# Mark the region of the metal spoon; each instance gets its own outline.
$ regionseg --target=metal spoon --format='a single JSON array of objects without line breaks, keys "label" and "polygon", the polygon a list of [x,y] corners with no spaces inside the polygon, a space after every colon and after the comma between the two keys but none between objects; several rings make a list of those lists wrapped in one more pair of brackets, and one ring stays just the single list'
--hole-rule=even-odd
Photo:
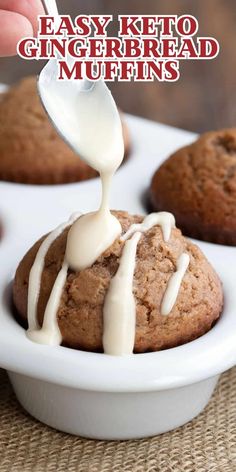
[{"label": "metal spoon", "polygon": [[57,5],[56,0],[42,0],[42,3],[44,7],[45,12],[50,16],[57,17],[59,15]]},{"label": "metal spoon", "polygon": [[[50,120],[64,141],[66,141],[71,148],[87,161],[87,159],[83,156],[72,138],[71,131],[73,127],[75,119],[73,112],[76,103],[78,102],[79,94],[83,92],[89,92],[93,90],[95,83],[86,79],[79,80],[61,81],[57,80],[58,71],[57,58],[52,58],[47,63],[42,70],[37,79],[37,85],[39,96]],[[59,15],[57,7],[56,0],[43,0],[44,7],[47,14],[54,17],[56,19]],[[68,56],[67,63],[69,64],[73,64],[73,59]],[[110,94],[109,89],[104,85],[108,94]]]}]

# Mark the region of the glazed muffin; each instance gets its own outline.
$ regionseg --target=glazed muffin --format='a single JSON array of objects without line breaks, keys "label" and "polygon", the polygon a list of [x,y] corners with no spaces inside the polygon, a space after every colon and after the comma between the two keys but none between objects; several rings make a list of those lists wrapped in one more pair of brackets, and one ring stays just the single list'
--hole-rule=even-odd
[{"label": "glazed muffin", "polygon": [[164,210],[172,212],[175,216],[177,224],[185,234],[191,237],[220,244],[236,245],[236,128],[221,130],[204,134],[192,144],[181,148],[167,159],[155,173],[151,182],[150,195],[151,206],[156,211]]},{"label": "glazed muffin", "polygon": [[[199,248],[191,242],[183,237],[179,228],[172,228],[169,240],[165,243],[160,226],[156,225],[142,234],[137,247],[136,264],[133,281],[133,292],[136,304],[136,324],[134,352],[154,351],[174,347],[193,340],[207,332],[222,313],[223,297],[221,283],[216,273]],[[117,272],[125,242],[118,237],[113,244],[102,254],[92,266],[78,272],[69,269],[57,312],[57,320],[64,345],[72,348],[99,352],[103,352],[103,311],[104,301],[112,278]],[[45,257],[37,309],[37,316],[40,327],[42,325],[45,309],[56,278],[61,268],[65,253],[68,231],[68,227],[51,245]],[[27,320],[27,307],[29,275],[37,253],[45,237],[43,237],[28,252],[20,263],[16,272],[13,290],[14,303],[19,317],[24,324]],[[166,317],[161,310],[163,299],[170,279],[176,271],[179,258],[184,252],[189,256],[189,264],[185,272],[173,307]],[[121,212],[112,212],[120,221],[123,233],[127,231],[131,224],[143,222],[143,217]]]},{"label": "glazed muffin", "polygon": [[[29,77],[24,79],[4,94],[1,94],[0,107],[0,180],[29,184],[59,184],[80,181],[92,178],[97,175],[96,171],[90,167],[73,152],[64,142],[57,133],[51,124],[42,106],[36,90],[36,77]],[[126,125],[122,121],[125,150],[125,155],[127,155],[129,150],[129,134]]]}]

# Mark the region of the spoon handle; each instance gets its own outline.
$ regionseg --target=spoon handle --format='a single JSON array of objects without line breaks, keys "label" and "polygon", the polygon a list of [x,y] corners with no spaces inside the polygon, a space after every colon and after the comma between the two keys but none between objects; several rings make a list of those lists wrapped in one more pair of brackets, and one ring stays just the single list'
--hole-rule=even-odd
[{"label": "spoon handle", "polygon": [[57,5],[56,0],[42,0],[43,5],[47,14],[51,16],[56,17],[59,15]]}]

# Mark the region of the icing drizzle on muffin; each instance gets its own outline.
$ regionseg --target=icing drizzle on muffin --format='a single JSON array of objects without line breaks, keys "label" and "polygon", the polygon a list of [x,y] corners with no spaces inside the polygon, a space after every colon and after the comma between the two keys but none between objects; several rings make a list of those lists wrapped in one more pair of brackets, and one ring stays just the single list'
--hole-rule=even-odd
[{"label": "icing drizzle on muffin", "polygon": [[[175,225],[174,215],[167,212],[151,213],[145,217],[142,223],[132,225],[120,239],[125,242],[118,270],[112,279],[105,300],[103,310],[103,345],[105,354],[120,355],[131,354],[133,351],[135,336],[136,314],[135,299],[133,293],[133,280],[135,269],[136,253],[138,244],[143,233],[157,225],[161,226],[163,238],[167,244],[171,234],[171,230]],[[62,293],[67,277],[69,265],[65,257],[60,270],[55,281],[45,309],[42,327],[40,329],[37,319],[37,306],[45,257],[53,241],[69,226],[83,217],[73,214],[69,221],[61,225],[46,237],[39,249],[30,272],[28,295],[28,319],[29,327],[27,335],[31,340],[41,344],[58,345],[62,342],[62,337],[58,326],[57,313]],[[171,311],[176,302],[181,283],[189,264],[189,255],[183,252],[176,262],[177,269],[169,279],[160,310],[162,315],[168,315]]]},{"label": "icing drizzle on muffin", "polygon": [[[91,266],[104,251],[119,237],[125,242],[118,270],[112,279],[105,299],[103,311],[104,322],[103,341],[104,352],[113,355],[119,355],[132,354],[134,345],[136,318],[136,307],[133,291],[133,280],[135,269],[137,247],[143,232],[147,231],[155,225],[161,225],[164,240],[168,243],[175,220],[173,214],[165,212],[153,213],[144,218],[142,223],[132,225],[125,234],[121,237],[122,228],[117,218],[111,214],[109,206],[109,197],[112,178],[123,158],[124,148],[121,124],[119,114],[114,101],[106,85],[102,82],[97,82],[89,90],[78,92],[78,102],[74,104],[71,110],[70,125],[73,129],[67,134],[65,125],[65,135],[70,145],[95,169],[99,172],[102,184],[102,197],[100,206],[97,211],[78,217],[72,216],[68,223],[61,225],[46,238],[39,249],[30,272],[28,295],[28,318],[29,328],[27,334],[31,340],[42,344],[59,345],[62,339],[57,320],[57,314],[63,289],[67,278],[68,269],[79,271]],[[71,224],[71,228],[68,233],[65,257],[54,284],[45,309],[42,327],[40,328],[37,319],[37,307],[45,256],[53,241]],[[162,315],[167,315],[171,310],[177,298],[180,285],[189,264],[189,254],[183,253],[177,261],[177,270],[169,280],[161,309]],[[49,98],[49,110],[53,105]]]}]

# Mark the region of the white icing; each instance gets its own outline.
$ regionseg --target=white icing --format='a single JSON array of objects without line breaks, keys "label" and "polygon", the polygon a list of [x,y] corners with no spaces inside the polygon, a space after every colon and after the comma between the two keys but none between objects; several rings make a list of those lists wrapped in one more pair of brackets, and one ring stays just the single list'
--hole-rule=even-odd
[{"label": "white icing", "polygon": [[89,165],[95,169],[101,174],[113,174],[122,162],[124,154],[124,147],[121,122],[119,113],[114,100],[109,89],[103,81],[97,81],[91,89],[84,91],[78,94],[78,99],[71,111],[71,124],[74,130],[74,144],[78,153],[87,161]]},{"label": "white icing", "polygon": [[122,161],[124,152],[124,145],[122,137],[122,129],[120,116],[113,98],[110,91],[103,80],[93,83],[86,81],[57,81],[53,71],[51,69],[49,79],[43,83],[40,79],[39,88],[43,103],[50,117],[63,137],[79,156],[100,173],[112,173],[118,168]]},{"label": "white icing", "polygon": [[[27,333],[28,337],[31,337],[30,333],[34,331],[38,332],[40,328],[37,318],[37,307],[40,289],[42,273],[44,267],[45,257],[52,243],[61,235],[63,231],[75,221],[80,215],[80,213],[75,213],[70,217],[69,221],[60,225],[45,238],[40,247],[36,255],[34,263],[31,269],[29,277],[28,296],[28,303],[27,310],[28,324],[29,328]],[[35,333],[34,336],[35,339]]]},{"label": "white icing", "polygon": [[27,309],[29,330],[39,329],[39,325],[37,319],[37,307],[39,295],[42,274],[44,266],[45,257],[50,247],[53,242],[64,230],[69,224],[68,222],[60,225],[45,238],[38,251],[33,265],[30,271],[29,279],[28,296],[28,307]]},{"label": "white icing", "polygon": [[119,267],[115,275],[112,279],[106,296],[103,311],[103,321],[104,325],[103,336],[103,346],[105,354],[116,355],[120,355],[131,354],[133,351],[135,336],[136,312],[136,305],[133,293],[133,278],[135,267],[135,262],[137,246],[141,236],[141,232],[136,232],[131,239],[126,241],[121,255]]},{"label": "white icing", "polygon": [[74,104],[72,116],[69,121],[74,128],[75,133],[73,146],[91,166],[100,173],[102,184],[102,200],[99,210],[83,216],[71,228],[68,235],[66,253],[66,259],[70,267],[76,270],[81,270],[92,265],[97,259],[114,241],[121,233],[121,226],[117,218],[111,214],[109,207],[109,198],[111,182],[113,176],[116,170],[122,161],[124,154],[124,147],[121,122],[119,114],[113,98],[110,92],[104,82],[100,81],[93,86],[90,90],[78,93],[78,101]]},{"label": "white icing", "polygon": [[143,232],[147,231],[156,225],[160,225],[162,229],[163,237],[165,242],[168,242],[171,234],[171,230],[175,225],[175,219],[172,213],[166,212],[159,212],[157,213],[152,213],[148,215],[144,218],[143,222],[139,224],[135,224],[131,225],[127,232],[122,236],[121,240],[126,240],[131,237],[134,233],[138,231]]},{"label": "white icing", "polygon": [[173,274],[170,278],[168,282],[166,291],[163,298],[161,306],[161,315],[168,315],[171,311],[173,307],[176,302],[182,280],[189,265],[190,259],[188,253],[182,253],[178,259],[176,265],[177,270]]},{"label": "white icing", "polygon": [[70,267],[75,270],[81,270],[91,266],[98,258],[114,241],[121,233],[121,226],[117,218],[110,213],[109,207],[107,186],[111,184],[108,180],[113,176],[108,176],[107,179],[103,176],[103,185],[104,193],[100,209],[95,212],[87,214],[78,219],[78,221],[74,223],[69,231],[68,235],[66,253],[66,259]]},{"label": "white icing", "polygon": [[30,339],[38,343],[50,345],[58,345],[61,343],[62,339],[61,333],[58,325],[57,316],[57,312],[59,307],[62,291],[67,279],[68,264],[64,262],[61,269],[58,274],[54,284],[49,298],[47,304],[44,315],[43,324],[41,329],[29,330],[27,334]]},{"label": "white icing", "polygon": [[162,229],[164,240],[168,241],[171,234],[171,230],[175,225],[175,220],[173,214],[166,212],[160,212],[158,213],[153,213],[145,217],[142,223],[138,224],[133,224],[121,238],[125,243],[117,272],[111,281],[109,289],[105,299],[103,314],[104,329],[103,334],[103,345],[105,353],[113,355],[120,355],[131,354],[133,351],[135,335],[136,311],[136,307],[133,292],[133,276],[135,268],[135,263],[137,247],[139,241],[142,233],[147,231],[156,225],[160,225]]}]

